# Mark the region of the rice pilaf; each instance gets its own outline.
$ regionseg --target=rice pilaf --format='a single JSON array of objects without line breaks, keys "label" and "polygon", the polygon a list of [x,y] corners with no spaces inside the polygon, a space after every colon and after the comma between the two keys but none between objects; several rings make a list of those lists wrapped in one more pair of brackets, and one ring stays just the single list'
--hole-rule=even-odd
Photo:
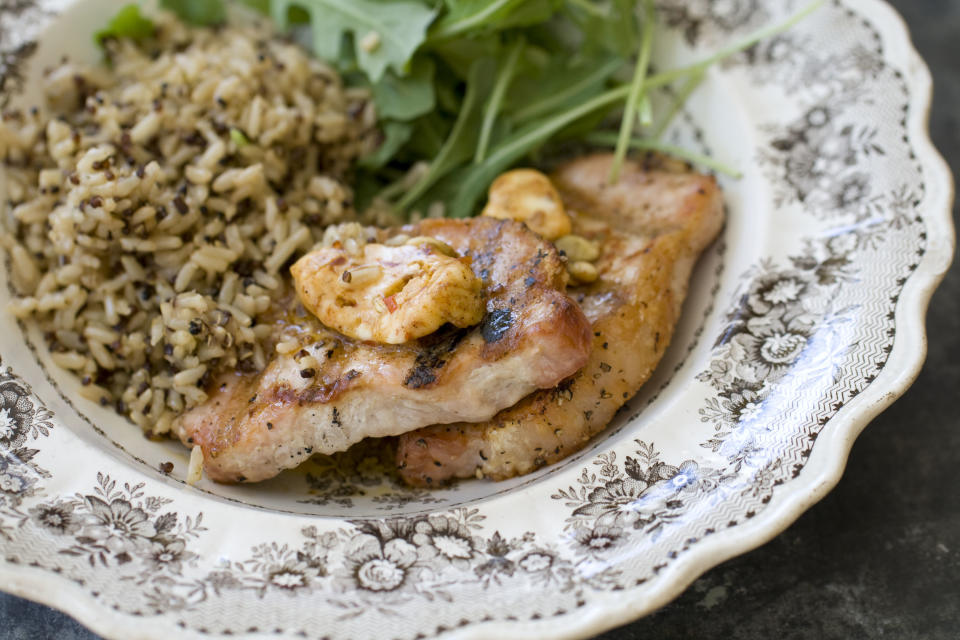
[{"label": "rice pilaf", "polygon": [[12,280],[19,294],[12,312],[39,325],[57,365],[78,373],[86,397],[114,407],[150,433],[164,434],[177,414],[205,400],[204,388],[214,374],[224,369],[259,370],[270,356],[272,327],[265,313],[286,291],[286,268],[293,259],[322,240],[326,226],[354,219],[351,189],[344,183],[355,160],[377,144],[375,113],[366,91],[346,88],[333,70],[291,43],[274,37],[265,24],[194,30],[169,16],[160,16],[155,37],[138,45],[126,40],[107,42],[110,66],[78,67],[67,61],[45,73],[50,114],[40,110],[4,112],[0,128],[0,157],[5,164],[8,205],[1,242],[9,254]]}]

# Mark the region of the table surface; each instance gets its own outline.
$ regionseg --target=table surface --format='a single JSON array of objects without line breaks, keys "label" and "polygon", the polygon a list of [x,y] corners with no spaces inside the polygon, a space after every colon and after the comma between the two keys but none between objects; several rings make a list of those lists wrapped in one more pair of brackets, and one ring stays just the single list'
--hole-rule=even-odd
[{"label": "table surface", "polygon": [[[845,474],[835,490],[769,544],[707,572],[674,602],[653,615],[600,636],[598,640],[721,638],[725,640],[825,638],[849,640],[885,636],[901,640],[958,638],[960,623],[960,481],[952,474],[960,456],[960,431],[954,399],[960,388],[960,266],[954,265],[932,300],[928,318],[929,356],[917,382],[898,402],[871,423],[854,445]],[[930,126],[935,144],[958,176],[960,167],[960,0],[895,0],[891,3],[905,16],[919,50],[933,71],[936,95]],[[12,640],[97,640],[96,636],[65,615],[38,604],[0,593],[0,638]],[[954,221],[959,220],[960,206],[954,205]]]}]

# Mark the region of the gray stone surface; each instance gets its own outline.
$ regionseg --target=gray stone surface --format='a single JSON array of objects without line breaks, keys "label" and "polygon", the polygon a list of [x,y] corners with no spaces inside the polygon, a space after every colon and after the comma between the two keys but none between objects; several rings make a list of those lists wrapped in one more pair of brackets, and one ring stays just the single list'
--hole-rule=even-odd
[{"label": "gray stone surface", "polygon": [[[954,474],[960,462],[960,412],[954,403],[960,392],[960,270],[955,264],[933,299],[928,319],[930,354],[918,381],[906,395],[868,427],[853,448],[844,478],[832,493],[766,546],[719,566],[700,578],[678,600],[651,616],[600,636],[600,640],[690,639],[759,640],[894,638],[899,640],[960,638],[960,481]],[[956,174],[960,174],[960,0],[894,0],[910,26],[918,48],[932,69],[937,90],[931,125],[934,140]],[[15,597],[0,593],[0,638],[12,640],[96,640],[96,636],[62,613]]]}]

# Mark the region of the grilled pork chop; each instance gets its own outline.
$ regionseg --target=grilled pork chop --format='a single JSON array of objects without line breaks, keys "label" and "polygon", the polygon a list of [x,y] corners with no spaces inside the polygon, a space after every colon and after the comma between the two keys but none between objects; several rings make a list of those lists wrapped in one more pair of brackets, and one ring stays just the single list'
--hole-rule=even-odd
[{"label": "grilled pork chop", "polygon": [[605,427],[617,411],[651,375],[669,343],[679,316],[693,264],[721,229],[723,219],[721,194],[713,177],[647,168],[633,162],[626,165],[618,184],[608,185],[611,156],[597,155],[577,160],[561,168],[553,177],[568,210],[583,212],[574,216],[574,232],[600,243],[603,252],[597,263],[599,278],[595,283],[571,290],[592,326],[592,351],[586,367],[557,387],[536,392],[485,422],[436,425],[400,436],[396,461],[403,479],[411,485],[436,484],[452,478],[484,476],[497,480],[523,474],[557,461],[581,449],[591,437]]},{"label": "grilled pork chop", "polygon": [[539,388],[551,388],[586,364],[590,345],[589,323],[578,305],[564,294],[567,277],[564,263],[554,246],[517,222],[479,218],[468,220],[431,220],[392,232],[439,239],[469,261],[472,270],[482,281],[487,313],[474,329],[448,329],[415,341],[397,345],[374,344],[351,340],[326,328],[301,308],[283,322],[288,335],[296,334],[303,348],[288,355],[278,355],[257,375],[228,374],[216,381],[206,402],[181,416],[174,428],[183,443],[202,447],[206,474],[218,482],[260,481],[296,466],[313,453],[340,452],[363,438],[391,436],[436,423],[485,420]]}]

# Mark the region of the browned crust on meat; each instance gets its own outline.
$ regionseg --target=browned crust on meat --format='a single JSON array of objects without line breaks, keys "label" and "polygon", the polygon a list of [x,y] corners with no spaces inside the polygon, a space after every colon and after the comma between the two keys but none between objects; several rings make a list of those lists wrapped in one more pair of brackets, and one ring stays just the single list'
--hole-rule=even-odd
[{"label": "browned crust on meat", "polygon": [[[564,262],[558,253],[550,246],[535,246],[526,239],[529,230],[523,225],[513,221],[481,217],[474,220],[468,228],[461,221],[440,219],[423,221],[409,231],[441,239],[468,259],[474,272],[484,282],[484,293],[487,297],[487,313],[481,326],[486,343],[481,356],[486,360],[495,360],[518,348],[519,340],[538,335],[542,331],[527,331],[533,319],[530,314],[535,310],[528,303],[532,295],[543,298],[565,318],[576,312],[567,309],[574,306],[563,292],[568,278]],[[509,320],[501,320],[502,328],[488,331],[492,320],[498,317]],[[510,256],[510,260],[503,260],[502,256]],[[543,331],[550,328],[536,326]]]},{"label": "browned crust on meat", "polygon": [[698,255],[714,239],[723,222],[720,190],[712,177],[647,170],[635,163],[628,164],[618,185],[606,185],[610,158],[606,155],[585,158],[560,169],[554,178],[567,206],[589,215],[575,220],[575,231],[598,240],[602,246],[598,283],[575,292],[592,322],[592,351],[585,368],[555,388],[536,392],[484,423],[431,426],[399,437],[397,463],[405,482],[420,486],[440,483],[454,477],[470,477],[478,474],[498,480],[526,473],[575,453],[608,424],[614,415],[651,375],[672,338],[686,292],[688,278]]},{"label": "browned crust on meat", "polygon": [[[377,345],[350,340],[323,327],[305,312],[276,315],[314,338],[314,357],[322,363],[306,377],[288,375],[290,370],[300,373],[293,356],[277,356],[262,374],[244,376],[229,374],[218,379],[207,402],[183,415],[174,427],[185,444],[202,446],[208,476],[219,482],[258,481],[300,464],[315,449],[327,452],[323,434],[346,434],[363,429],[363,415],[350,408],[377,407],[377,418],[390,422],[392,401],[423,407],[423,414],[442,402],[449,416],[451,406],[469,407],[472,415],[489,415],[488,408],[495,408],[500,386],[481,401],[465,404],[465,385],[477,367],[510,358],[537,362],[537,367],[515,382],[524,393],[531,388],[551,386],[587,362],[590,339],[590,326],[579,306],[563,292],[567,277],[564,263],[555,248],[516,222],[481,218],[468,220],[431,220],[393,232],[436,237],[458,251],[484,283],[486,314],[480,325],[467,330],[445,329],[417,341],[398,345]],[[408,428],[430,423],[424,420]]]}]

